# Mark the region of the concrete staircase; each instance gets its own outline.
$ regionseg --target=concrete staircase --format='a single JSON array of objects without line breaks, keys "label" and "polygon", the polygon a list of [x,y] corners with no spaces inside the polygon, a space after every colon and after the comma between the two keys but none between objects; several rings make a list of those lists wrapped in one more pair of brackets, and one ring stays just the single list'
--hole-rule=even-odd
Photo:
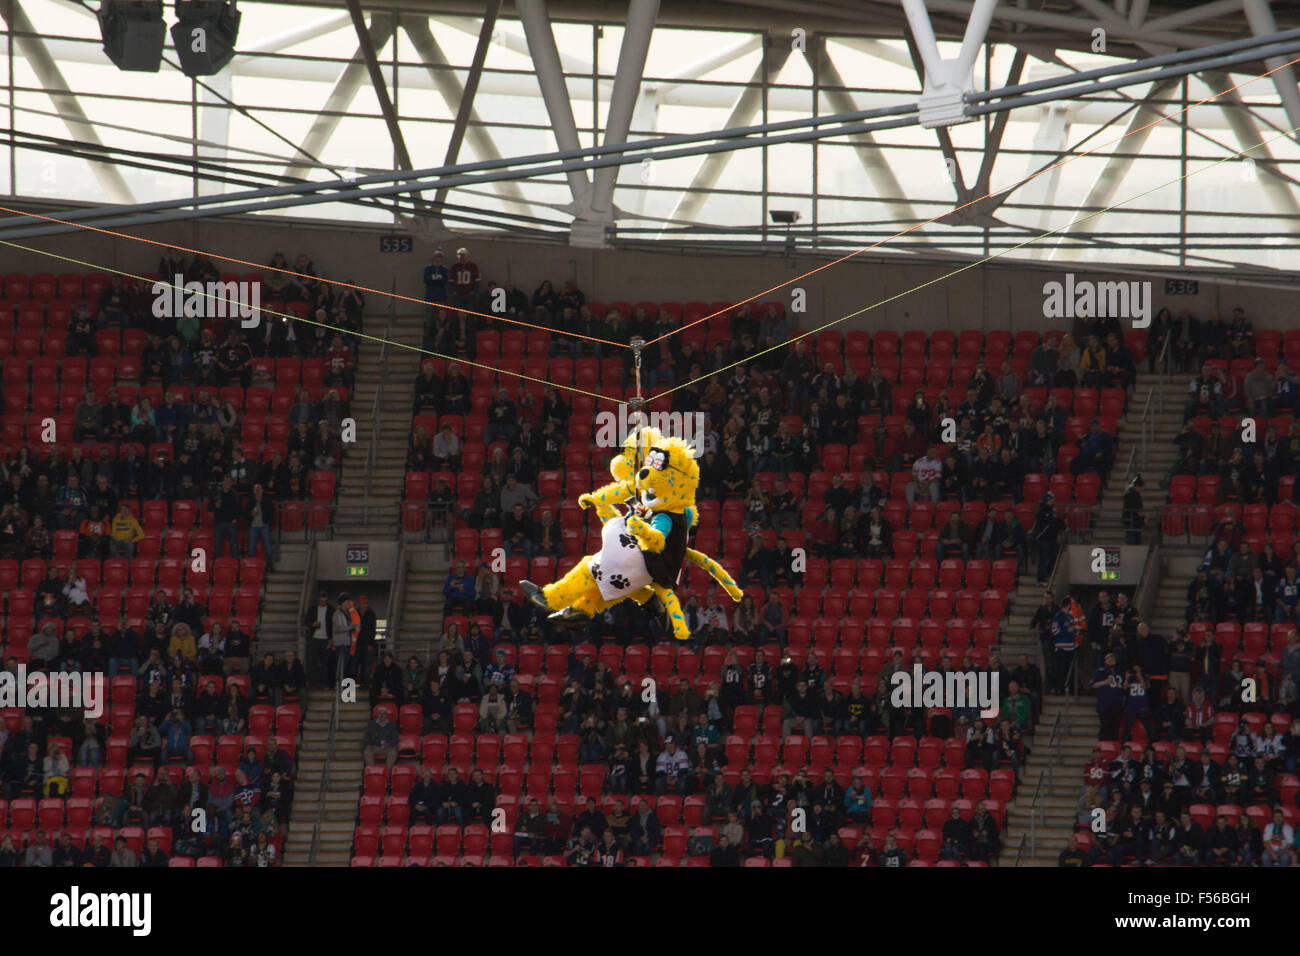
[{"label": "concrete staircase", "polygon": [[304,580],[309,548],[300,535],[289,534],[280,543],[276,569],[266,576],[257,645],[260,652],[271,651],[279,657],[288,649],[299,650],[299,633],[298,610],[302,593],[308,583]]},{"label": "concrete staircase", "polygon": [[1009,669],[1013,669],[1019,654],[1027,654],[1031,662],[1038,661],[1039,649],[1037,634],[1031,630],[1030,620],[1041,602],[1043,589],[1039,587],[1033,573],[1018,577],[1016,592],[1012,593],[1007,616],[1003,623],[1000,645],[1002,664]]},{"label": "concrete staircase", "polygon": [[400,661],[412,653],[427,661],[432,658],[431,651],[434,639],[442,633],[444,596],[442,590],[451,564],[443,543],[428,544],[407,544],[406,551],[408,568],[405,587],[399,596],[398,627],[394,652]]},{"label": "concrete staircase", "polygon": [[[1016,860],[1022,837],[1027,837],[1018,865],[1035,867],[1054,866],[1077,817],[1083,774],[1099,732],[1099,724],[1092,699],[1049,695],[1044,698],[1043,708],[1031,746],[1037,744],[1027,764],[1014,801],[1009,806],[1007,824],[1008,842],[1003,851],[1003,860],[1009,864]],[[1053,727],[1058,719],[1057,732],[1053,737]]]},{"label": "concrete staircase", "polygon": [[[361,346],[350,411],[358,426],[358,440],[345,454],[333,524],[336,530],[393,538],[399,534],[400,508],[411,419],[412,388],[422,353],[391,345],[381,363],[382,343],[366,340]],[[292,824],[285,855],[286,865],[348,866],[362,780],[362,741],[369,718],[368,693],[360,687],[356,703],[339,703],[338,725],[331,736],[331,721],[336,691],[313,690],[303,725]],[[432,636],[441,633],[442,587],[448,569],[443,545],[416,545],[406,553],[409,572],[400,608],[391,609],[401,622],[395,653],[427,656]],[[262,624],[277,645],[296,646],[298,638],[297,612],[303,588],[313,583],[304,580],[309,544],[295,542],[283,545],[276,573],[270,576]],[[422,334],[420,317],[400,317],[394,324],[391,341],[419,346]],[[319,842],[315,859],[311,860],[311,847],[318,828]],[[370,442],[375,443],[373,468],[369,468]]]},{"label": "concrete staircase", "polygon": [[[1130,457],[1134,460],[1134,471],[1143,475],[1144,483],[1142,490],[1144,501],[1149,505],[1164,502],[1167,485],[1165,478],[1177,458],[1177,449],[1172,441],[1182,427],[1186,388],[1186,376],[1143,373],[1139,375],[1119,428],[1114,463],[1105,493],[1094,513],[1092,542],[1106,547],[1123,544],[1122,503]],[[1141,426],[1144,410],[1149,415],[1150,428],[1145,429]],[[1148,531],[1155,520],[1153,511],[1148,508]]]},{"label": "concrete staircase", "polygon": [[[362,741],[369,717],[368,698],[364,690],[359,690],[356,703],[339,703],[339,724],[331,740],[330,725],[333,700],[338,691],[319,689],[311,692],[303,726],[303,736],[298,755],[297,776],[291,828],[285,848],[285,865],[347,866],[350,858],[352,839],[358,812],[358,800],[362,776]],[[320,829],[320,842],[316,860],[310,859],[313,836],[318,825]],[[333,750],[328,782],[324,781],[324,771],[332,744]]]},{"label": "concrete staircase", "polygon": [[[357,424],[357,443],[349,447],[343,462],[334,526],[356,533],[370,532],[390,536],[397,534],[408,444],[411,428],[412,389],[423,353],[389,344],[386,358],[381,362],[382,343],[366,340],[361,344],[356,381],[351,400],[351,413]],[[418,316],[397,317],[393,327],[392,341],[419,347],[422,340],[422,322]],[[376,442],[373,470],[367,475],[370,442]],[[376,403],[381,402],[376,420]]]}]

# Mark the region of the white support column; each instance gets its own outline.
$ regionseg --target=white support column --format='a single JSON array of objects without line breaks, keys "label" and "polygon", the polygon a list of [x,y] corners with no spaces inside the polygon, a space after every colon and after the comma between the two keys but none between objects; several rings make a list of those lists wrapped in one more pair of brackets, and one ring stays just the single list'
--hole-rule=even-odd
[{"label": "white support column", "polygon": [[241,44],[239,50],[240,58],[262,53],[280,53],[286,48],[351,26],[350,14],[345,13],[332,15],[295,27],[272,36],[255,40],[246,46]]},{"label": "white support column", "polygon": [[[20,55],[28,61],[45,91],[59,112],[71,139],[98,146],[103,145],[94,125],[83,110],[76,95],[70,91],[56,61],[19,3],[0,4],[0,14],[7,12],[11,32]],[[135,201],[132,193],[117,167],[110,162],[89,161],[88,165],[96,177],[109,202],[130,204]]]},{"label": "white support column", "polygon": [[[603,146],[626,144],[646,62],[650,40],[659,9],[659,0],[631,0],[621,46],[606,120]],[[619,168],[610,166],[594,170],[590,209],[592,220],[601,225],[614,219],[612,201]]]},{"label": "white support column", "polygon": [[919,102],[920,126],[930,128],[968,122],[962,97],[973,90],[972,69],[980,48],[984,42],[998,0],[974,0],[958,57],[954,60],[945,60],[940,57],[924,0],[901,0],[919,54],[925,67],[923,92]]},{"label": "white support column", "polygon": [[[1095,19],[1102,29],[1117,36],[1122,35],[1123,31],[1130,29],[1130,24],[1127,18],[1118,16],[1115,11],[1100,0],[1073,0],[1083,11]],[[1176,47],[1151,41],[1144,38],[1141,30],[1132,42],[1154,56],[1173,52]]]},{"label": "white support column", "polygon": [[[1276,87],[1291,127],[1300,127],[1300,90],[1297,86],[1297,78],[1293,67],[1282,65],[1288,62],[1286,58],[1278,56],[1266,59],[1265,64],[1272,72],[1272,79]],[[1251,29],[1256,36],[1264,36],[1278,32],[1273,14],[1266,0],[1244,0],[1244,11]],[[1291,138],[1296,138],[1297,134],[1293,133]]]},{"label": "white support column", "polygon": [[[359,47],[353,57],[338,76],[328,98],[318,114],[302,143],[302,151],[309,156],[321,156],[323,148],[332,136],[339,123],[342,113],[348,109],[368,74],[363,53]],[[392,36],[394,25],[392,18],[385,14],[374,14],[369,25],[370,40],[376,49],[382,49]],[[285,169],[285,176],[298,178],[310,178],[318,171],[315,167],[294,162]]]},{"label": "white support column", "polygon": [[[1033,152],[1028,158],[1026,176],[1031,176],[1068,148],[1073,108],[1073,104],[1067,101],[1058,101],[1039,105],[1039,123],[1032,145]],[[1052,227],[1052,211],[1060,181],[1061,170],[1058,166],[1031,179],[1018,188],[1019,202],[1038,207],[1036,222],[1030,227],[1042,232]],[[1044,258],[1047,250],[1039,244],[1028,246],[1026,251],[1031,257]]]},{"label": "white support column", "polygon": [[[231,107],[219,97],[230,100],[232,91],[231,71],[227,69],[209,78],[206,84],[198,88],[199,103],[198,114],[198,137],[201,142],[197,147],[199,158],[221,162],[226,160],[229,135]],[[205,178],[200,178],[198,190],[201,195],[219,194],[227,188],[224,184]],[[211,144],[203,146],[202,141]]]},{"label": "white support column", "polygon": [[[898,222],[914,222],[921,218],[912,204],[903,197],[907,195],[890,166],[884,149],[877,147],[873,136],[869,131],[852,136],[855,152],[877,195],[897,197],[894,201],[884,203],[883,208]],[[815,72],[821,79],[820,85],[832,112],[851,112],[862,108],[855,95],[844,88],[846,84],[828,52],[824,38],[817,36],[813,51],[818,60],[812,64]]]},{"label": "white support column", "polygon": [[[1255,164],[1255,172],[1258,185],[1268,194],[1270,205],[1290,216],[1300,216],[1300,204],[1290,183],[1274,174],[1273,154],[1262,134],[1257,121],[1245,104],[1239,92],[1232,89],[1234,82],[1229,75],[1217,72],[1203,74],[1204,79],[1219,96],[1215,102],[1222,110],[1242,150]],[[1284,220],[1286,228],[1295,231],[1300,225],[1294,220]]]},{"label": "white support column", "polygon": [[[416,15],[403,15],[401,24],[423,62],[430,80],[445,102],[450,112],[456,113],[466,91],[433,34],[425,17]],[[478,160],[499,160],[503,158],[489,129],[484,126],[476,108],[470,107],[464,134]],[[499,181],[491,184],[490,188],[494,189],[503,201],[518,204],[527,215],[534,215],[536,211],[523,194],[518,182],[510,181]]]},{"label": "white support column", "polygon": [[[766,48],[753,75],[738,97],[727,119],[720,128],[731,128],[750,124],[761,109],[764,77],[777,75],[784,66],[792,50],[789,43],[773,43]],[[708,197],[707,193],[717,184],[726,166],[736,154],[730,151],[705,155],[690,184],[682,194],[669,219],[691,222],[695,220]]]},{"label": "white support column", "polygon": [[[516,8],[524,28],[536,76],[559,150],[575,150],[581,148],[568,89],[563,73],[557,47],[544,0],[516,0]],[[574,202],[574,212],[579,217],[589,209],[591,184],[584,170],[570,170],[566,175]]]},{"label": "white support column", "polygon": [[[1134,162],[1135,156],[1140,153],[1153,131],[1155,122],[1164,114],[1164,107],[1156,102],[1171,95],[1182,81],[1180,77],[1172,77],[1155,82],[1131,117],[1124,135],[1116,142],[1115,151],[1126,155],[1111,155],[1098,174],[1085,199],[1080,206],[1086,213],[1110,206]],[[1106,216],[1102,212],[1070,227],[1071,232],[1091,233],[1098,230]],[[1068,237],[1062,236],[1053,246],[1053,259],[1059,246]]]}]

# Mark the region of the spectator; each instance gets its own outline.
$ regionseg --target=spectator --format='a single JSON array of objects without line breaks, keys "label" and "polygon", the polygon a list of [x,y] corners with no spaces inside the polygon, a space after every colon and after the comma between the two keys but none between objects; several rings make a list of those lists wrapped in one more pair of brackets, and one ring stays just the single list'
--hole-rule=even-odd
[{"label": "spectator", "polygon": [[255,483],[244,514],[249,526],[248,539],[248,557],[256,557],[257,543],[261,543],[268,573],[274,571],[274,565],[271,541],[271,529],[275,524],[276,518],[274,502],[266,496],[262,484]]},{"label": "spectator", "polygon": [[363,740],[363,761],[367,766],[376,762],[376,758],[383,757],[390,769],[395,763],[397,758],[398,726],[388,720],[388,708],[381,705],[368,725]]},{"label": "spectator", "polygon": [[480,279],[479,267],[469,259],[468,248],[462,247],[457,250],[456,261],[450,268],[450,282],[452,290],[451,304],[457,309],[464,310],[472,309],[474,305],[474,297],[478,290]]}]

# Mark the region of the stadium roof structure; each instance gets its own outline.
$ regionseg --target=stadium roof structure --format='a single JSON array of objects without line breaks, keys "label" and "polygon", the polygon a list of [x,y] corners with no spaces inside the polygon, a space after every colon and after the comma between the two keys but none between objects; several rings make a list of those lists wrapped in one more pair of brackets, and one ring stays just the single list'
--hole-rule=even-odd
[{"label": "stadium roof structure", "polygon": [[[1297,267],[1300,100],[1300,5],[1247,0],[1184,3],[1141,0],[814,0],[632,0],[623,4],[591,0],[391,0],[376,3],[242,2],[238,51],[228,68],[209,78],[188,78],[168,48],[160,73],[120,72],[104,54],[94,5],[70,0],[26,0],[8,6],[0,55],[9,131],[0,158],[0,191],[37,203],[85,205],[80,221],[125,228],[176,218],[242,213],[478,231],[593,247],[671,243],[736,251],[762,244],[829,256],[884,241],[879,250],[934,258],[985,256],[1259,273]],[[972,78],[953,125],[926,122],[927,68],[961,62]],[[1,238],[51,234],[71,227],[0,219]]]}]

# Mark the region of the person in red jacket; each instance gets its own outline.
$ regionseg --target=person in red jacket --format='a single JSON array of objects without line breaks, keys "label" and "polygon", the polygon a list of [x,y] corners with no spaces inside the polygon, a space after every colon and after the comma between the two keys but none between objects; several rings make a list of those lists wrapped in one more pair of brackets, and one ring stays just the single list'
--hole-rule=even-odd
[{"label": "person in red jacket", "polygon": [[1193,691],[1191,700],[1186,707],[1184,715],[1184,738],[1188,740],[1199,740],[1203,745],[1207,743],[1211,735],[1214,710],[1201,687],[1196,687]]}]

